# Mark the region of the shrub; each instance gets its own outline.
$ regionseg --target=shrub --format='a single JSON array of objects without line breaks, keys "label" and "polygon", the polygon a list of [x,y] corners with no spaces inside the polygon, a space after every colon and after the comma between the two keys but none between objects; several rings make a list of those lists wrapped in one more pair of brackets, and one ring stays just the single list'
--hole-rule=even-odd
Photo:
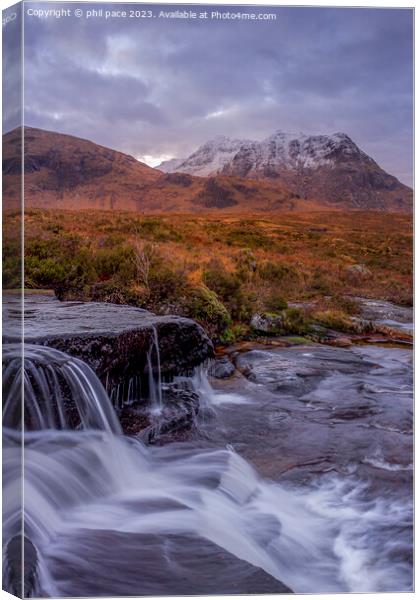
[{"label": "shrub", "polygon": [[227,344],[232,344],[244,339],[246,339],[249,335],[249,327],[242,324],[237,324],[229,327],[224,331],[220,337],[220,341]]},{"label": "shrub", "polygon": [[313,315],[313,319],[316,323],[333,330],[350,333],[355,331],[355,325],[347,315],[340,311],[332,310],[318,312]]},{"label": "shrub", "polygon": [[311,289],[318,293],[325,295],[332,294],[333,291],[331,287],[331,283],[326,274],[317,269],[313,275],[311,285]]},{"label": "shrub", "polygon": [[91,287],[91,300],[96,301],[109,302],[117,304],[127,304],[135,306],[143,306],[145,301],[144,297],[140,294],[129,288],[122,287],[111,282],[105,282],[107,283],[97,284]]},{"label": "shrub", "polygon": [[22,264],[20,250],[20,243],[7,243],[3,242],[3,257],[2,263],[3,269],[2,273],[3,285],[4,288],[17,288],[21,287],[21,266]]},{"label": "shrub", "polygon": [[184,271],[169,264],[159,257],[155,258],[151,265],[148,278],[149,290],[149,303],[153,305],[168,301],[175,300],[181,296],[185,289],[186,283]]},{"label": "shrub", "polygon": [[94,256],[93,261],[95,270],[98,276],[101,280],[105,280],[115,278],[124,283],[134,280],[135,276],[135,267],[133,261],[133,252],[131,248],[120,246],[109,248],[102,248],[97,250]]},{"label": "shrub", "polygon": [[337,295],[333,295],[330,299],[328,303],[334,308],[349,315],[355,315],[360,313],[360,307],[359,303],[355,300],[351,298],[343,296]]},{"label": "shrub", "polygon": [[232,323],[227,309],[217,296],[215,292],[203,285],[199,287],[190,289],[186,301],[186,309],[188,316],[197,320],[210,332],[212,336],[219,334],[225,331],[228,326]]},{"label": "shrub", "polygon": [[258,273],[263,280],[279,284],[295,284],[299,282],[301,277],[297,269],[293,266],[280,263],[275,263],[267,260],[261,263],[258,267]]},{"label": "shrub", "polygon": [[68,265],[62,261],[52,258],[39,259],[38,257],[30,256],[25,259],[25,287],[53,287],[63,284],[68,276]]},{"label": "shrub", "polygon": [[268,310],[271,311],[277,312],[282,311],[288,308],[288,304],[286,300],[280,296],[274,293],[270,296],[267,299],[265,303]]},{"label": "shrub", "polygon": [[309,332],[309,321],[302,309],[293,307],[294,308],[288,308],[282,312],[283,318],[283,326],[285,334],[292,334],[303,335]]},{"label": "shrub", "polygon": [[226,233],[225,242],[230,245],[252,248],[267,248],[271,247],[271,240],[260,231],[255,225],[255,223],[248,223],[246,222],[240,227],[232,229]]},{"label": "shrub", "polygon": [[135,226],[135,230],[140,238],[144,238],[151,239],[162,242],[165,241],[182,241],[183,237],[181,233],[175,229],[173,225],[164,221],[158,217],[147,217],[140,223]]},{"label": "shrub", "polygon": [[248,320],[252,313],[252,305],[250,296],[246,294],[242,287],[242,282],[237,273],[229,273],[220,261],[213,260],[208,264],[203,276],[204,283],[210,289],[216,293],[229,310],[231,317],[235,320]]}]

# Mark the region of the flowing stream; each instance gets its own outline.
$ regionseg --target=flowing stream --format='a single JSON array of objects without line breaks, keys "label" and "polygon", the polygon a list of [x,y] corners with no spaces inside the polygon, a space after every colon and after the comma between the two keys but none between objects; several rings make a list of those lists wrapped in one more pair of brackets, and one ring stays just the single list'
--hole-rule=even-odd
[{"label": "flowing stream", "polygon": [[[102,384],[87,365],[56,350],[32,346],[25,347],[24,380],[27,402],[37,426],[24,434],[24,534],[34,553],[26,553],[36,575],[31,579],[30,595],[68,596],[155,595],[282,592],[334,592],[407,591],[412,589],[412,544],[411,355],[406,349],[362,347],[348,350],[315,346],[276,349],[258,348],[236,356],[236,365],[244,372],[224,381],[209,381],[203,368],[182,381],[200,394],[199,429],[186,441],[147,446],[137,439],[122,435],[114,409]],[[8,389],[4,417],[5,497],[17,499],[5,507],[4,546],[20,532],[19,491],[21,441],[15,397],[19,380],[18,347],[6,347]],[[161,384],[153,383],[155,406],[162,402]],[[10,570],[6,560],[6,580]],[[73,401],[69,412],[69,393]]]}]

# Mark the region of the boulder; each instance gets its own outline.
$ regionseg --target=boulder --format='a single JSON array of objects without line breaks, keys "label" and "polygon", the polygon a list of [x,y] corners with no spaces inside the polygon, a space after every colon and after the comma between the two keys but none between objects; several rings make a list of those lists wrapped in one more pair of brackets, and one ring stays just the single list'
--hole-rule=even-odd
[{"label": "boulder", "polygon": [[213,377],[218,379],[222,379],[230,377],[235,373],[235,367],[229,359],[228,357],[222,357],[216,359],[213,363],[209,370],[209,374]]},{"label": "boulder", "polygon": [[257,313],[252,316],[250,324],[251,327],[255,332],[267,335],[271,335],[282,334],[284,326],[284,321],[282,316],[277,314],[271,313]]},{"label": "boulder", "polygon": [[[96,302],[61,302],[50,296],[30,295],[25,300],[25,343],[49,346],[81,359],[90,366],[108,389],[134,376],[147,376],[150,368],[156,373],[160,367],[162,377],[187,374],[214,354],[212,343],[202,327],[191,319],[175,316],[158,316],[148,311],[130,306]],[[17,295],[5,297],[3,339],[5,343],[21,341],[21,320],[20,299]]]}]

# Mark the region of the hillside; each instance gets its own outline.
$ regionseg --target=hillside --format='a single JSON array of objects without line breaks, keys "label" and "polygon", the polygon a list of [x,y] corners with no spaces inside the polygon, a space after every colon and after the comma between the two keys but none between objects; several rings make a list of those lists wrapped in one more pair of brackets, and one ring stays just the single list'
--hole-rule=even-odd
[{"label": "hillside", "polygon": [[[132,157],[109,149],[86,140],[67,135],[25,127],[25,205],[30,206],[73,208],[110,208],[125,210],[137,210],[137,201],[147,187],[159,179],[160,173],[141,163]],[[15,130],[5,135],[3,141],[3,186],[7,205],[17,197],[16,182],[19,178],[20,160],[20,132]]]},{"label": "hillside", "polygon": [[[138,211],[142,212],[177,211],[199,212],[225,209],[234,210],[274,210],[295,208],[296,204],[293,193],[277,182],[258,182],[236,177],[218,176],[207,179],[181,174],[168,174],[152,168],[127,155],[72,136],[25,127],[25,206],[32,207],[67,209],[102,209]],[[3,174],[4,208],[14,208],[19,205],[20,191],[20,134],[16,129],[3,137]]]},{"label": "hillside", "polygon": [[[73,136],[25,127],[25,206],[41,208],[127,210],[147,213],[162,212],[272,212],[288,210],[321,210],[326,208],[335,210],[368,209],[406,212],[411,210],[412,191],[382,170],[346,136],[339,134],[330,138],[323,136],[295,140],[278,132],[262,144],[220,137],[204,146],[183,162],[177,160],[161,165],[167,172],[149,167],[130,156]],[[20,201],[20,135],[16,129],[3,137],[3,208],[17,208]]]},{"label": "hillside", "polygon": [[412,190],[387,173],[369,156],[364,152],[344,133],[337,133],[330,136],[320,135],[290,134],[278,131],[261,142],[233,140],[223,137],[218,137],[205,143],[189,157],[181,160],[175,159],[162,163],[159,168],[167,172],[177,171],[193,175],[212,176],[220,174],[267,181],[276,181],[288,188],[299,198],[345,209],[365,209],[410,211],[412,207]]}]

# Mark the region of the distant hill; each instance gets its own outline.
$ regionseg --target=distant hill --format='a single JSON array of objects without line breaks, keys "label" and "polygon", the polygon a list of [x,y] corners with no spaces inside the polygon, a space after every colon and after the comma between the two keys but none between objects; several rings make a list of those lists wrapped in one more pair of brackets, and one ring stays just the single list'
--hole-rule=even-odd
[{"label": "distant hill", "polygon": [[[25,172],[25,202],[27,206],[59,207],[64,208],[94,208],[137,209],[137,201],[147,187],[159,179],[161,174],[157,171],[141,163],[132,157],[85,140],[63,134],[25,127],[25,146],[24,168]],[[20,160],[20,131],[14,130],[3,137],[3,188],[7,201],[11,200],[10,195],[15,196],[16,178],[19,178]]]},{"label": "distant hill", "polygon": [[[310,146],[309,142],[299,142],[299,148],[277,136],[263,150],[258,143],[220,138],[205,145],[187,160],[164,163],[161,170],[151,168],[130,156],[73,136],[25,127],[25,206],[64,209],[87,209],[128,210],[144,212],[232,212],[337,209],[351,209],[410,210],[412,191],[379,168],[374,161],[361,152],[358,159],[351,141],[335,139],[332,147],[327,141]],[[20,202],[20,132],[15,130],[3,135],[3,208],[17,208]]]},{"label": "distant hill", "polygon": [[319,135],[291,134],[278,131],[261,142],[246,140],[234,140],[224,137],[219,137],[207,142],[186,159],[174,159],[162,163],[159,167],[162,171],[171,172],[176,171],[193,175],[207,176],[224,175],[279,182],[300,198],[346,209],[367,209],[412,211],[412,190],[387,173],[370,157],[357,146],[347,134]]}]

